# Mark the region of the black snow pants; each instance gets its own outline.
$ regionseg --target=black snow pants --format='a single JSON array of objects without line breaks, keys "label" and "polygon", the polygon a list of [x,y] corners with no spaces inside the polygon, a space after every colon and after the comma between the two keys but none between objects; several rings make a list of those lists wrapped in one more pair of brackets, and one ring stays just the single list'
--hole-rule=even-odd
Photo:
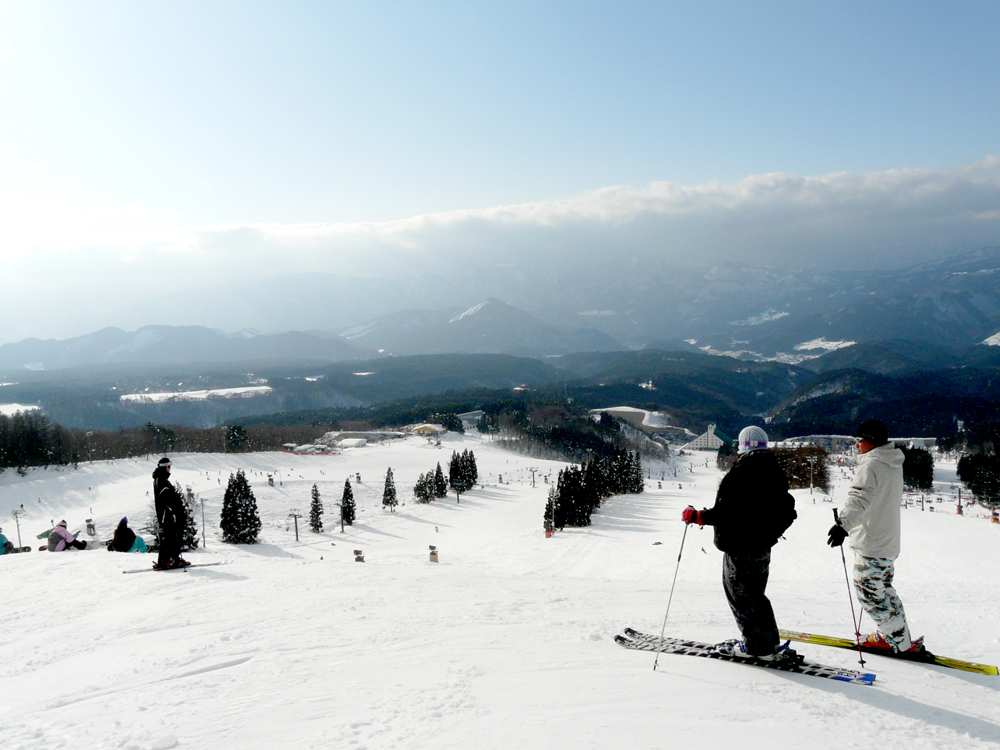
[{"label": "black snow pants", "polygon": [[182,540],[182,528],[177,524],[171,522],[167,522],[162,526],[159,536],[159,547],[158,566],[162,567],[166,567],[180,556]]},{"label": "black snow pants", "polygon": [[774,653],[779,643],[778,631],[772,607],[765,593],[769,573],[770,551],[759,554],[725,554],[723,565],[723,583],[728,602],[742,634],[747,652],[754,655],[768,655]]}]

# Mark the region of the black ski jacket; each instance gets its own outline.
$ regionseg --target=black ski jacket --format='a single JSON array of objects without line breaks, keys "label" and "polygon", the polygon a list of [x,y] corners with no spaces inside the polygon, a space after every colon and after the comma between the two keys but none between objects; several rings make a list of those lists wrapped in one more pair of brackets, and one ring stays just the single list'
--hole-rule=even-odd
[{"label": "black ski jacket", "polygon": [[180,493],[170,481],[168,472],[163,468],[158,467],[153,473],[154,502],[158,523],[161,529],[178,529],[183,527],[186,521],[187,513],[185,502]]},{"label": "black ski jacket", "polygon": [[129,552],[135,542],[136,535],[127,525],[119,524],[114,534],[111,546],[115,551],[124,552]]},{"label": "black ski jacket", "polygon": [[761,554],[769,550],[797,517],[793,497],[788,491],[787,477],[773,453],[767,450],[755,450],[740,456],[721,481],[713,508],[701,511],[701,523],[715,526],[714,543],[721,551],[733,554]]}]

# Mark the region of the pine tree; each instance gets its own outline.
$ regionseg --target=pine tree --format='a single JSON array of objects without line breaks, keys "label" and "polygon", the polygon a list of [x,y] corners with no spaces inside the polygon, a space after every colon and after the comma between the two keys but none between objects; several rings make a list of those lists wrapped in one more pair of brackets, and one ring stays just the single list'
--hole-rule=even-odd
[{"label": "pine tree", "polygon": [[396,490],[394,482],[393,473],[390,466],[387,471],[383,496],[382,507],[388,507],[390,511],[395,512],[395,508],[397,504]]},{"label": "pine tree", "polygon": [[[466,466],[470,482],[470,488],[478,483],[478,469],[473,451],[468,451],[467,458],[467,466]],[[462,455],[466,455],[464,451]]]},{"label": "pine tree", "polygon": [[320,493],[316,484],[314,484],[311,492],[310,517],[310,527],[313,532],[318,533],[323,531],[322,517],[324,510],[320,497]]},{"label": "pine tree", "polygon": [[931,490],[933,486],[933,478],[934,460],[930,452],[922,448],[912,448],[904,446],[900,446],[904,456],[904,462],[902,467],[904,478],[904,485],[909,488],[917,490]]},{"label": "pine tree", "polygon": [[352,525],[355,518],[356,510],[353,493],[349,477],[345,482],[341,505],[342,522],[347,525]]},{"label": "pine tree", "polygon": [[252,544],[257,542],[257,536],[261,527],[261,523],[254,495],[242,469],[239,469],[235,476],[231,474],[224,497],[220,527],[223,533],[223,542]]},{"label": "pine tree", "polygon": [[451,487],[456,493],[456,499],[460,504],[460,495],[470,489],[469,475],[466,467],[467,461],[463,461],[463,457],[454,451],[449,466],[449,483]]},{"label": "pine tree", "polygon": [[559,506],[559,496],[556,485],[552,485],[550,488],[543,518],[543,528],[547,531],[553,531],[558,528],[560,529],[564,526],[556,522],[561,520]]},{"label": "pine tree", "polygon": [[428,475],[420,474],[413,490],[414,495],[419,503],[429,503],[434,496],[433,489],[433,483],[432,478]]},{"label": "pine tree", "polygon": [[447,496],[448,486],[441,467],[440,462],[438,462],[433,477],[433,483],[432,488],[433,496],[439,498],[443,498]]},{"label": "pine tree", "polygon": [[184,530],[182,534],[181,551],[187,551],[198,548],[199,542],[197,522],[195,516],[195,503],[186,501],[185,502],[187,513]]}]

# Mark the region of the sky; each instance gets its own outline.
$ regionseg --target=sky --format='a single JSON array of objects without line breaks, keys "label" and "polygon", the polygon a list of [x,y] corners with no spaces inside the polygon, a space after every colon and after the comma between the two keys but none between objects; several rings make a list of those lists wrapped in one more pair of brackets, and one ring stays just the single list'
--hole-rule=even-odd
[{"label": "sky", "polygon": [[273,274],[316,271],[369,276],[405,272],[475,256],[485,265],[596,259],[617,253],[690,262],[692,258],[782,265],[900,265],[1000,243],[1000,67],[1000,3],[629,3],[395,3],[113,2],[0,2],[0,294],[0,314],[9,319],[27,299],[53,300],[50,317],[0,333],[0,342],[69,330],[51,322],[72,315],[73,306],[150,286],[206,286],[221,276],[257,280]]}]

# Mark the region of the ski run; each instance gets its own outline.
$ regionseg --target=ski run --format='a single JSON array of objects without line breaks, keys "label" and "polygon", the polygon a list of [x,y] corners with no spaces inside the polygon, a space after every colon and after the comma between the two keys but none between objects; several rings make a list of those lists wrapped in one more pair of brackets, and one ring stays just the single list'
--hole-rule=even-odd
[{"label": "ski run", "polygon": [[[877,674],[872,687],[709,659],[660,654],[622,648],[614,640],[627,626],[659,636],[683,531],[680,514],[684,506],[710,507],[720,478],[712,453],[650,465],[645,493],[611,498],[593,517],[593,525],[544,537],[542,518],[548,483],[564,464],[512,454],[476,437],[448,435],[439,449],[421,438],[348,450],[337,456],[262,454],[173,454],[173,478],[205,500],[208,547],[184,554],[193,564],[233,563],[143,575],[120,574],[151,566],[155,556],[94,550],[2,556],[0,743],[4,750],[48,748],[193,749],[417,749],[688,748],[996,748],[1000,743],[1000,677],[871,656],[862,669],[854,652],[807,643],[792,644],[809,662]],[[992,666],[1000,662],[1000,525],[990,524],[978,506],[956,516],[954,463],[938,461],[934,509],[906,508],[895,582],[912,628],[932,652]],[[65,517],[71,529],[85,529],[89,517],[104,540],[124,515],[137,531],[150,515],[151,474],[158,456],[0,475],[0,526],[18,544],[12,511],[23,505],[22,544]],[[840,552],[825,545],[832,507],[843,504],[850,472],[834,467],[833,497],[796,490],[798,519],[773,551],[768,591],[781,629],[806,633],[852,634],[850,606]],[[664,635],[711,643],[739,636],[721,585],[722,556],[712,545],[711,528],[689,528]],[[223,545],[217,527],[226,480],[242,467],[255,494],[263,525],[257,546]],[[481,485],[465,494],[418,506],[410,495],[415,478],[464,448],[475,450]],[[349,475],[358,509],[356,522],[341,535],[335,511]],[[316,483],[326,510],[324,534],[308,530],[310,491]],[[386,468],[392,467],[401,504],[393,514],[380,507]]]}]

